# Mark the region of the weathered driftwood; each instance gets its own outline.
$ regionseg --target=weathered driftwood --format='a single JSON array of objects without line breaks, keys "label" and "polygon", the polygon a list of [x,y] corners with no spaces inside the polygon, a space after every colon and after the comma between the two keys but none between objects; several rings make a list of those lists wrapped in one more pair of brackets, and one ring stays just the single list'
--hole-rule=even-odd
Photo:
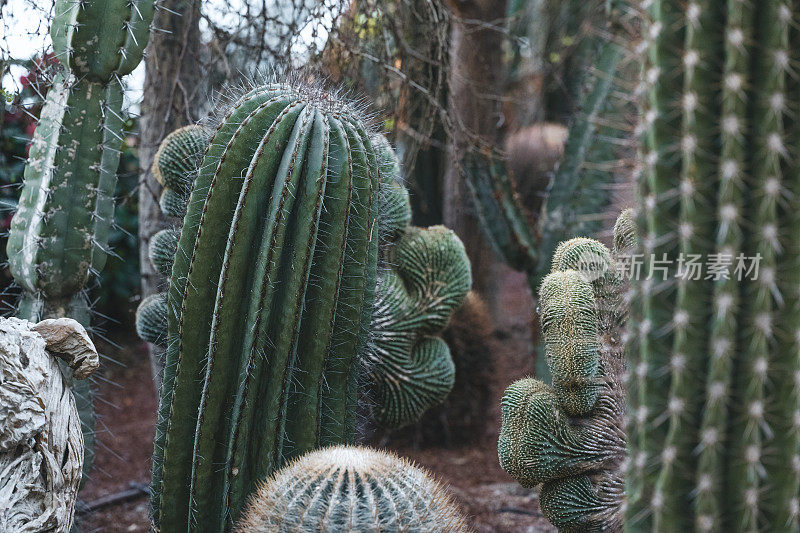
[{"label": "weathered driftwood", "polygon": [[86,378],[99,366],[97,353],[83,327],[72,319],[45,320],[35,325],[25,320],[0,318],[0,531],[29,532],[67,532],[72,525],[78,489],[81,478],[84,449],[80,422],[73,397],[55,356],[64,360],[78,378]]}]

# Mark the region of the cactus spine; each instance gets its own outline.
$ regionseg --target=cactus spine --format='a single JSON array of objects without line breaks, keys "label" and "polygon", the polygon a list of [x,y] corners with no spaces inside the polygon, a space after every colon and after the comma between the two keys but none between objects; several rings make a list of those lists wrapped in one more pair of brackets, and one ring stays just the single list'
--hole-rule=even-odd
[{"label": "cactus spine", "polygon": [[[648,50],[642,130],[645,134],[640,179],[640,212],[645,258],[644,271],[656,274],[633,285],[642,308],[636,311],[631,350],[631,459],[628,480],[627,528],[633,531],[674,531],[684,529],[703,531],[795,531],[798,527],[798,475],[800,471],[800,423],[798,383],[800,368],[798,237],[800,202],[797,153],[789,147],[797,143],[798,86],[795,75],[800,10],[795,3],[771,0],[757,4],[740,0],[724,2],[662,0],[649,6]],[[704,264],[722,265],[722,276],[704,270],[698,280],[679,262],[697,253]],[[752,257],[760,257],[757,276],[746,271]]]},{"label": "cactus spine", "polygon": [[[108,238],[113,219],[116,178],[123,129],[121,77],[131,72],[139,62],[148,39],[154,7],[154,0],[124,0],[94,1],[58,0],[55,4],[53,21],[50,31],[56,56],[66,68],[56,74],[42,110],[30,148],[18,210],[12,219],[7,249],[11,273],[24,292],[16,315],[34,322],[44,318],[71,317],[89,327],[88,303],[83,289],[91,273],[101,270],[105,264]],[[88,381],[74,381],[73,387],[83,426],[85,447],[84,466],[87,473],[93,458],[94,424],[91,387]]]},{"label": "cactus spine", "polygon": [[[623,428],[624,390],[622,380],[625,366],[621,333],[626,316],[621,299],[622,281],[612,253],[602,244],[592,239],[577,238],[560,244],[554,255],[551,272],[543,281],[540,290],[541,320],[546,359],[553,379],[552,386],[531,378],[518,381],[507,389],[502,401],[502,425],[498,446],[501,466],[525,487],[541,484],[540,505],[545,516],[562,531],[595,531],[619,529],[621,525],[624,479],[621,467],[626,452]],[[624,212],[616,226],[615,252],[627,251],[634,239],[629,212]]]},{"label": "cactus spine", "polygon": [[459,533],[469,531],[465,519],[450,495],[427,472],[392,454],[366,448],[346,446],[337,446],[311,452],[294,461],[267,479],[253,496],[237,530],[241,533],[293,532],[298,533],[353,531],[376,533],[384,531],[413,531]]},{"label": "cactus spine", "polygon": [[184,530],[197,522],[212,530],[223,530],[234,522],[256,482],[282,466],[286,460],[322,445],[353,441],[358,354],[364,350],[374,294],[378,252],[377,228],[379,169],[369,136],[356,113],[326,92],[272,84],[251,90],[230,109],[208,144],[190,200],[172,270],[168,299],[168,348],[155,450],[152,495],[155,523],[164,531]]}]

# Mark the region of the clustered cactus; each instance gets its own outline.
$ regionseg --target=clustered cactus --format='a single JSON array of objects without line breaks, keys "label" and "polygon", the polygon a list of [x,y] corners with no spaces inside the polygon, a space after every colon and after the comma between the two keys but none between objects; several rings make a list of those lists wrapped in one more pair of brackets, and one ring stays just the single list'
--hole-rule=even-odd
[{"label": "clustered cactus", "polygon": [[545,516],[562,531],[589,531],[615,529],[621,527],[624,479],[621,467],[627,451],[623,424],[625,401],[623,378],[625,367],[622,334],[626,314],[622,296],[623,280],[614,256],[630,249],[635,238],[629,210],[619,218],[615,230],[615,255],[599,241],[578,237],[560,244],[554,255],[551,272],[540,287],[541,324],[546,358],[553,380],[552,386],[531,378],[520,380],[507,389],[502,401],[502,425],[498,448],[501,466],[524,486],[531,487],[541,484],[540,505]]},{"label": "clustered cactus", "polygon": [[185,215],[194,180],[206,149],[209,143],[211,132],[206,126],[194,124],[186,126],[170,133],[161,144],[155,156],[152,171],[154,176],[163,187],[159,202],[162,211],[169,216],[181,218]]},{"label": "clustered cactus", "polygon": [[[89,305],[83,289],[91,273],[100,271],[105,265],[109,233],[113,222],[116,176],[123,134],[121,77],[131,72],[139,63],[149,36],[155,0],[58,0],[54,7],[54,18],[50,31],[55,55],[63,67],[55,74],[34,133],[24,174],[24,187],[11,225],[7,248],[11,274],[24,291],[16,316],[35,322],[44,318],[70,317],[89,327]],[[90,383],[76,380],[73,385],[84,431],[86,472],[93,461],[94,419]]]},{"label": "clustered cactus", "polygon": [[[287,460],[322,446],[353,442],[361,360],[368,360],[373,376],[393,370],[397,380],[408,381],[415,366],[429,363],[412,359],[420,336],[440,330],[459,298],[460,284],[437,305],[444,310],[426,317],[407,308],[391,309],[375,305],[376,284],[383,298],[388,291],[402,291],[403,303],[416,297],[416,289],[437,290],[427,278],[389,285],[392,274],[378,276],[379,246],[409,232],[408,193],[383,162],[395,157],[385,138],[368,131],[358,112],[332,94],[300,83],[263,85],[248,92],[232,106],[212,136],[199,127],[184,128],[166,138],[155,161],[165,186],[187,205],[185,192],[192,191],[177,244],[174,229],[156,234],[149,253],[159,271],[170,275],[169,293],[148,297],[137,311],[137,328],[142,338],[167,347],[151,489],[155,525],[162,530],[184,529],[198,522],[219,531],[233,524],[256,483],[282,466]],[[442,227],[417,232],[404,249],[428,260],[431,245],[460,251],[460,273],[469,287],[469,267],[460,242]],[[414,382],[402,388],[414,410],[413,417],[443,394],[412,394],[420,386]],[[409,360],[402,368],[383,364],[376,355],[385,353]],[[390,338],[391,322],[404,321],[404,339]],[[446,347],[432,355],[449,361]],[[180,157],[182,167],[170,163],[172,156]],[[174,168],[182,181],[168,177]],[[447,379],[439,388],[449,391]]]},{"label": "clustered cactus", "polygon": [[366,448],[347,446],[337,446],[314,451],[294,461],[267,479],[252,497],[237,529],[238,533],[300,533],[354,531],[369,533],[387,531],[415,531],[437,533],[459,533],[469,531],[464,517],[450,495],[427,472],[408,461],[392,454]]},{"label": "clustered cactus", "polygon": [[393,428],[400,427],[417,420],[429,407],[441,403],[453,387],[455,370],[448,346],[440,337],[434,336],[445,328],[452,314],[463,302],[471,286],[470,265],[462,243],[452,231],[442,226],[419,228],[410,226],[411,212],[407,190],[399,181],[399,160],[383,137],[373,142],[379,150],[382,178],[381,199],[382,209],[379,224],[386,245],[382,255],[383,268],[379,276],[374,314],[370,327],[370,344],[366,356],[373,387],[371,391],[376,401],[375,417],[382,426]]},{"label": "clustered cactus", "polygon": [[[629,427],[631,454],[627,483],[627,525],[631,531],[797,531],[800,512],[800,350],[800,176],[796,151],[799,96],[796,72],[800,15],[798,5],[780,0],[712,2],[665,0],[648,5],[649,18],[644,32],[648,63],[643,76],[644,103],[641,113],[644,144],[641,160],[639,213],[644,255],[643,274],[650,278],[634,282],[630,352]],[[694,256],[703,269],[699,276],[688,261]]]}]

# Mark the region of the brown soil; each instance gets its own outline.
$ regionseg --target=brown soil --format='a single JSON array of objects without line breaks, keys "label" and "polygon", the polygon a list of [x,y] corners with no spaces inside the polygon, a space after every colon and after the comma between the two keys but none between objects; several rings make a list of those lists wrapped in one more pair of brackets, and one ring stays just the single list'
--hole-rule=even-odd
[{"label": "brown soil", "polygon": [[[524,276],[505,270],[495,302],[502,302],[502,307],[492,310],[496,328],[491,342],[494,371],[491,384],[492,406],[486,414],[485,434],[451,448],[416,449],[410,446],[389,446],[398,453],[411,458],[434,473],[438,479],[448,485],[471,519],[471,523],[477,532],[542,532],[556,531],[540,514],[536,492],[523,489],[498,466],[496,445],[500,422],[499,402],[505,387],[513,381],[533,373],[530,333],[531,300]],[[117,340],[122,349],[100,344],[101,350],[119,362],[104,364],[102,378],[97,383],[100,400],[96,401],[96,409],[101,419],[98,438],[101,444],[97,452],[94,472],[81,493],[82,500],[91,504],[99,499],[131,488],[131,483],[146,484],[149,478],[156,403],[145,346],[128,336]],[[141,495],[129,501],[100,509],[83,516],[81,523],[84,533],[148,531],[148,497]]]}]

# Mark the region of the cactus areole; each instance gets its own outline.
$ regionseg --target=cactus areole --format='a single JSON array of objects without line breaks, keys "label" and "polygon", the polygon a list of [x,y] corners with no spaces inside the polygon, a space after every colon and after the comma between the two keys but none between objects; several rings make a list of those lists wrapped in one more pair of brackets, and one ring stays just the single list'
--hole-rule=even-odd
[{"label": "cactus areole", "polygon": [[358,356],[365,349],[375,293],[379,235],[377,225],[380,171],[370,134],[358,112],[323,91],[296,85],[273,84],[252,89],[233,105],[214,132],[200,166],[177,247],[167,299],[167,354],[156,439],[152,489],[154,523],[162,532],[185,531],[196,527],[215,532],[231,528],[256,484],[291,459],[319,446],[354,441]]}]

